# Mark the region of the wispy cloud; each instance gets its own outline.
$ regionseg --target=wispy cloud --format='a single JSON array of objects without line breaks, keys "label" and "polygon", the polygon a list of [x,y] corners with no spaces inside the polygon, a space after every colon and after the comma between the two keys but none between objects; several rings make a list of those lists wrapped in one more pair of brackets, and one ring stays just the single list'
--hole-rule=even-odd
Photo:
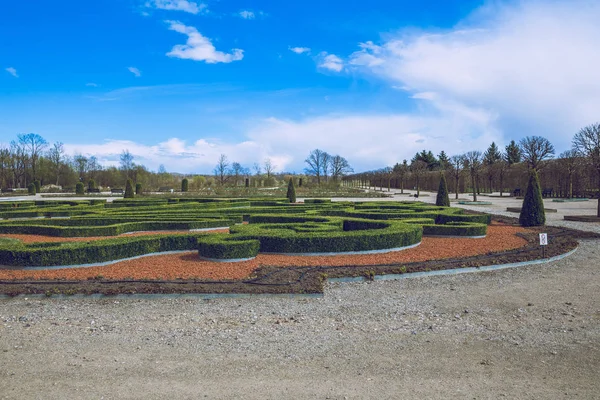
[{"label": "wispy cloud", "polygon": [[175,45],[170,52],[167,53],[167,56],[176,58],[187,59],[198,61],[203,61],[207,63],[228,63],[243,59],[243,50],[239,49],[232,49],[230,53],[226,53],[216,50],[210,39],[202,35],[195,27],[187,26],[178,21],[165,21],[170,24],[169,29],[188,36],[188,39],[185,45]]},{"label": "wispy cloud", "polygon": [[327,52],[321,52],[317,58],[318,59],[317,64],[319,68],[321,68],[337,72],[341,72],[344,67],[344,63],[342,59],[336,55],[332,54],[328,54]]},{"label": "wispy cloud", "polygon": [[84,86],[91,87],[98,87],[99,85],[95,83],[91,82],[90,83],[86,83],[86,85]]},{"label": "wispy cloud", "polygon": [[307,47],[289,47],[289,50],[297,54],[310,53],[311,49]]},{"label": "wispy cloud", "polygon": [[16,69],[12,67],[9,67],[4,70],[6,71],[13,76],[13,77],[18,78],[19,76]]},{"label": "wispy cloud", "polygon": [[207,4],[197,2],[188,0],[154,0],[146,2],[146,7],[165,10],[176,11],[181,11],[193,14],[197,14],[204,13],[208,12],[208,8]]},{"label": "wispy cloud", "polygon": [[348,65],[358,73],[372,74],[407,92],[424,105],[428,104],[438,109],[447,107],[465,110],[484,109],[497,116],[496,125],[510,140],[528,134],[542,134],[553,142],[557,148],[568,148],[573,134],[581,127],[597,120],[600,101],[600,54],[597,50],[600,33],[600,2],[587,0],[572,0],[567,2],[556,1],[524,1],[505,3],[493,3],[478,10],[456,28],[443,32],[402,32],[379,44],[367,41],[348,58]]},{"label": "wispy cloud", "polygon": [[247,10],[243,10],[238,13],[238,14],[241,18],[246,19],[255,19],[256,17],[255,13],[252,11]]},{"label": "wispy cloud", "polygon": [[138,68],[134,67],[128,67],[128,69],[135,77],[139,77],[141,76],[141,72]]}]

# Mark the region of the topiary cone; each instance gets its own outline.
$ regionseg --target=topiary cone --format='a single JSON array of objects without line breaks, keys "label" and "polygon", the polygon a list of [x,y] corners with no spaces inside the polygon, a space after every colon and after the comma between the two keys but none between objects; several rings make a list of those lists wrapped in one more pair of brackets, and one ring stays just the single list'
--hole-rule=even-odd
[{"label": "topiary cone", "polygon": [[436,202],[436,206],[440,206],[449,207],[450,203],[448,191],[447,184],[445,177],[445,176],[442,172],[441,176],[437,195]]},{"label": "topiary cone", "polygon": [[537,173],[534,169],[530,173],[528,184],[523,203],[519,219],[520,225],[525,227],[532,226],[541,226],[545,224],[545,213],[541,190]]},{"label": "topiary cone", "polygon": [[131,179],[128,179],[126,185],[124,196],[124,198],[134,198],[135,196],[133,186]]},{"label": "topiary cone", "polygon": [[296,201],[296,195],[295,188],[293,180],[293,178],[290,178],[289,180],[287,192],[286,197],[289,199],[290,203],[295,203]]}]

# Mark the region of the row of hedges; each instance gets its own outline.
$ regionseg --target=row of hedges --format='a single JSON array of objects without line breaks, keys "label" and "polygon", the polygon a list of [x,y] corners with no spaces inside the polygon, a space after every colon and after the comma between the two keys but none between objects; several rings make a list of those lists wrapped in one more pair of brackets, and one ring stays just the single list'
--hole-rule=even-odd
[{"label": "row of hedges", "polygon": [[157,235],[125,238],[117,238],[90,242],[50,243],[7,245],[0,244],[0,265],[19,266],[40,266],[75,265],[95,263],[115,260],[159,252],[179,250],[195,250],[198,246],[197,241],[198,235],[191,235],[161,236]]},{"label": "row of hedges", "polygon": [[0,224],[0,233],[40,235],[59,237],[81,237],[104,236],[116,236],[124,233],[142,231],[179,230],[201,229],[223,227],[227,227],[236,223],[231,220],[223,219],[219,220],[193,221],[150,221],[130,222],[111,225],[83,226],[56,226],[36,225],[14,224]]},{"label": "row of hedges", "polygon": [[[303,232],[288,225],[282,227],[272,226],[265,227],[261,224],[236,226],[230,229],[231,235],[217,235],[198,239],[200,256],[213,259],[222,258],[222,247],[216,247],[216,243],[225,246],[232,240],[237,242],[252,241],[258,241],[260,245],[258,251],[262,253],[312,253],[351,252],[390,249],[403,247],[419,243],[422,235],[422,230],[419,226],[406,224],[395,221],[380,222],[365,220],[336,219],[330,221],[332,227],[336,224],[340,225],[337,230],[332,228],[325,231],[314,230],[307,232]],[[255,256],[249,252],[243,253],[241,243],[232,258],[246,258]]]},{"label": "row of hedges", "polygon": [[452,236],[475,237],[485,236],[487,233],[487,224],[465,222],[450,222],[444,225],[426,224],[422,225],[423,229],[423,236]]}]

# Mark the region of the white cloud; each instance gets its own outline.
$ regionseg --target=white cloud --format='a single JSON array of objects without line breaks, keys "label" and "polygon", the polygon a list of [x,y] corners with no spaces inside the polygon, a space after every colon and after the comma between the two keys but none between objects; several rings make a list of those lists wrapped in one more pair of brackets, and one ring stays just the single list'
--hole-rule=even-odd
[{"label": "white cloud", "polygon": [[319,68],[327,69],[333,71],[337,72],[341,72],[344,67],[344,63],[342,59],[336,55],[332,54],[328,54],[327,52],[321,52],[318,57],[318,61],[317,64]]},{"label": "white cloud", "polygon": [[19,76],[16,69],[12,67],[9,67],[4,70],[6,71],[14,77],[18,78]]},{"label": "white cloud", "polygon": [[84,86],[91,87],[99,87],[99,85],[95,83],[89,82],[91,83],[86,83],[86,85]]},{"label": "white cloud", "polygon": [[243,50],[239,49],[232,49],[230,53],[226,53],[216,50],[210,39],[202,35],[196,28],[185,25],[178,21],[165,21],[170,24],[169,29],[189,36],[185,45],[175,45],[166,56],[184,59],[189,59],[199,61],[204,61],[207,63],[229,63],[233,61],[237,61],[243,59]]},{"label": "white cloud", "polygon": [[360,45],[361,49],[350,55],[348,64],[360,72],[377,75],[394,86],[407,90],[437,109],[451,103],[464,109],[473,108],[485,109],[498,117],[497,125],[508,137],[517,138],[529,135],[542,135],[553,141],[557,148],[567,148],[574,133],[581,127],[598,120],[600,101],[600,54],[597,50],[600,36],[600,2],[584,0],[567,1],[524,1],[511,5],[491,5],[480,9],[454,29],[444,32],[401,33],[378,45],[368,41]]},{"label": "white cloud", "polygon": [[141,72],[138,68],[132,67],[128,67],[128,69],[135,77],[139,77],[141,76]]},{"label": "white cloud", "polygon": [[310,48],[306,47],[289,47],[289,50],[297,54],[309,53],[311,50]]},{"label": "white cloud", "polygon": [[193,14],[205,13],[208,12],[208,6],[205,4],[187,0],[155,0],[145,3],[146,7],[154,8],[158,9],[174,11],[181,11]]},{"label": "white cloud", "polygon": [[245,19],[255,19],[256,17],[255,13],[251,11],[247,10],[241,10],[238,15],[242,18]]}]

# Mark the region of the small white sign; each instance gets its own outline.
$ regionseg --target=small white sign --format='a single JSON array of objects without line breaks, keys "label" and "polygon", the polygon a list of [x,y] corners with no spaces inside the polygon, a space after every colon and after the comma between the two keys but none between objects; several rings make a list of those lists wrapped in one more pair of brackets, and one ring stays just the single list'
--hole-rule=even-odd
[{"label": "small white sign", "polygon": [[543,246],[548,245],[548,238],[547,233],[540,233],[539,235],[540,245]]}]

